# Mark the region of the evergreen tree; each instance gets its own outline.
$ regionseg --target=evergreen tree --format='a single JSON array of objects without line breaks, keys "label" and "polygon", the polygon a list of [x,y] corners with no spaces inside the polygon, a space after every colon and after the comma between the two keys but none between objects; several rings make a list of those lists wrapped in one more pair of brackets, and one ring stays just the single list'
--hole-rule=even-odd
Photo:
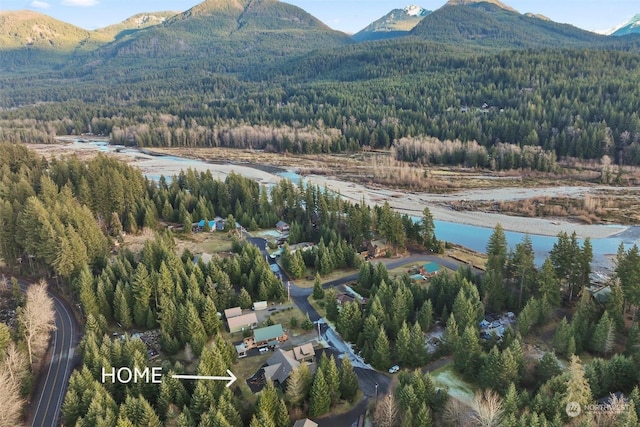
[{"label": "evergreen tree", "polygon": [[610,353],[613,348],[615,337],[615,328],[613,322],[610,318],[607,310],[605,310],[595,329],[594,333],[591,338],[591,349],[594,351],[603,355]]},{"label": "evergreen tree", "polygon": [[413,418],[413,424],[412,422],[413,427],[430,427],[434,425],[430,410],[423,401],[417,413]]},{"label": "evergreen tree", "polygon": [[302,406],[303,402],[307,399],[311,382],[311,375],[306,364],[304,363],[297,368],[293,370],[287,382],[287,386],[285,396],[292,407],[297,407]]},{"label": "evergreen tree", "polygon": [[504,271],[507,258],[507,244],[505,235],[501,225],[497,224],[493,232],[488,241],[486,251],[488,258],[486,265],[486,270],[496,272],[497,277],[501,278]]},{"label": "evergreen tree", "polygon": [[559,307],[561,300],[561,292],[559,280],[556,276],[551,260],[548,257],[543,264],[540,274],[538,276],[538,282],[539,292],[541,295],[546,297],[550,304],[554,307]]},{"label": "evergreen tree", "polygon": [[336,291],[331,287],[326,293],[326,299],[325,303],[326,313],[327,320],[334,322],[338,320],[339,312],[336,296]]},{"label": "evergreen tree", "polygon": [[127,299],[120,285],[116,286],[114,305],[114,318],[122,324],[125,329],[131,328],[133,321],[132,323],[131,313]]},{"label": "evergreen tree", "polygon": [[244,288],[242,288],[238,297],[238,305],[243,309],[249,309],[252,305],[252,301],[251,296],[250,296],[248,291]]},{"label": "evergreen tree", "polygon": [[590,403],[591,403],[592,397],[590,386],[585,376],[585,372],[578,356],[573,355],[570,360],[570,364],[568,374],[565,381],[566,387],[566,393],[564,397],[564,403],[567,404],[570,402],[577,402],[582,407],[584,407]]},{"label": "evergreen tree", "polygon": [[410,366],[420,366],[424,364],[427,360],[429,356],[425,344],[425,337],[420,325],[416,322],[411,329],[410,338],[410,352],[412,356],[410,360]]},{"label": "evergreen tree", "polygon": [[350,359],[345,355],[342,360],[341,368],[340,373],[340,390],[342,399],[352,402],[355,398],[359,389],[358,377],[354,370],[352,365]]},{"label": "evergreen tree", "polygon": [[335,405],[339,401],[341,393],[340,390],[340,373],[337,367],[333,354],[329,360],[325,367],[324,372],[324,377],[328,387],[330,391],[332,405]]},{"label": "evergreen tree", "polygon": [[402,366],[410,367],[414,366],[413,363],[414,359],[411,353],[411,332],[405,321],[397,334],[396,341],[395,353],[398,361]]},{"label": "evergreen tree", "polygon": [[376,369],[387,370],[391,365],[391,355],[389,342],[383,326],[380,329],[374,345],[372,357],[372,364]]},{"label": "evergreen tree", "polygon": [[309,415],[313,417],[322,415],[329,411],[331,404],[331,394],[323,374],[322,370],[318,370],[315,375],[311,389],[310,394]]},{"label": "evergreen tree", "polygon": [[428,333],[431,328],[433,324],[433,308],[430,298],[424,302],[419,311],[417,317],[418,322],[424,333]]},{"label": "evergreen tree", "polygon": [[480,372],[481,356],[481,351],[477,329],[468,325],[458,342],[456,350],[454,354],[454,365],[456,369],[467,377],[473,379]]},{"label": "evergreen tree", "polygon": [[[570,353],[569,344],[571,339],[573,339],[573,328],[567,322],[566,318],[563,318],[558,326],[555,334],[552,341],[553,348],[555,349],[558,354],[569,356],[575,352],[575,348]],[[575,347],[575,341],[573,346]]]},{"label": "evergreen tree", "polygon": [[452,313],[448,319],[446,324],[441,346],[444,353],[447,354],[453,353],[456,350],[459,339],[459,328],[454,315]]},{"label": "evergreen tree", "polygon": [[338,332],[341,334],[345,341],[354,342],[357,338],[362,326],[362,315],[358,303],[354,302],[348,302],[343,305],[338,317],[337,326]]},{"label": "evergreen tree", "polygon": [[319,300],[323,299],[325,295],[325,291],[322,287],[320,276],[318,273],[316,273],[312,295],[315,300]]}]

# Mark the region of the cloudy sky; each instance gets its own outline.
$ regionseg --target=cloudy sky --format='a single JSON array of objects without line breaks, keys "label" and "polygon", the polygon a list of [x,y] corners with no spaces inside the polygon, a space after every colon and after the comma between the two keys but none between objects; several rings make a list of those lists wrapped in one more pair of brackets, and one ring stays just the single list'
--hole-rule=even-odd
[{"label": "cloudy sky", "polygon": [[[0,0],[0,10],[13,10],[28,9],[38,11],[86,29],[95,29],[119,22],[137,13],[165,10],[184,11],[203,0]],[[568,23],[587,30],[604,30],[626,21],[640,13],[640,2],[636,0],[504,0],[503,2],[522,13],[529,12],[542,14],[557,22]],[[429,10],[434,10],[442,6],[447,0],[423,0],[414,2],[398,0],[289,0],[285,2],[301,7],[334,29],[350,33],[356,32],[395,8],[402,8],[409,4],[417,4]]]}]

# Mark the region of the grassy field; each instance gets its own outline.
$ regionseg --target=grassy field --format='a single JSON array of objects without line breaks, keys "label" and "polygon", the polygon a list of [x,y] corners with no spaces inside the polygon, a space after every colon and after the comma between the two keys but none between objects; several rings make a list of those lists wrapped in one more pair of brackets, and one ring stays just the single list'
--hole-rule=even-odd
[{"label": "grassy field", "polygon": [[232,367],[232,372],[237,376],[239,381],[244,381],[254,375],[257,370],[264,365],[269,358],[273,355],[273,352],[265,352],[255,356],[240,358]]},{"label": "grassy field", "polygon": [[[307,333],[309,332],[304,330],[300,327],[302,322],[306,316],[299,308],[295,306],[291,309],[280,311],[270,315],[269,317],[273,322],[275,324],[281,324],[284,329],[288,330],[288,336],[293,337]],[[292,328],[291,321],[293,318],[297,319],[297,326],[293,327]]]},{"label": "grassy field", "polygon": [[[335,271],[325,276],[321,277],[321,283],[342,279],[350,275],[356,274],[360,270],[352,269],[340,269]],[[305,273],[305,277],[295,280],[296,286],[304,288],[311,288],[314,286],[315,276],[315,270],[308,268]]]},{"label": "grassy field", "polygon": [[484,270],[486,266],[487,257],[483,254],[477,253],[464,248],[458,248],[447,252],[447,256],[459,261],[469,264],[473,265],[473,266]]},{"label": "grassy field", "polygon": [[176,250],[180,255],[185,247],[195,254],[200,253],[210,253],[227,252],[231,251],[232,243],[232,238],[228,233],[222,232],[199,232],[201,233],[183,234],[176,234]]},{"label": "grassy field", "polygon": [[449,390],[449,395],[468,405],[472,405],[475,393],[478,388],[477,386],[464,380],[454,369],[452,362],[430,373],[436,385],[447,386]]}]

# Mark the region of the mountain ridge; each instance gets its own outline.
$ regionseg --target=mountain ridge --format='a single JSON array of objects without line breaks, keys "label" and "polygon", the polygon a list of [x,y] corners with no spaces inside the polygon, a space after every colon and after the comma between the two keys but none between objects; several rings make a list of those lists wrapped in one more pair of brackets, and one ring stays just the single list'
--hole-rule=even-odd
[{"label": "mountain ridge", "polygon": [[504,49],[589,46],[602,42],[603,36],[566,24],[557,23],[532,14],[522,14],[496,0],[491,2],[471,0],[450,0],[446,5],[438,9],[426,17],[409,34],[429,41],[445,42]]},{"label": "mountain ridge", "polygon": [[379,40],[400,37],[406,35],[426,16],[432,12],[417,5],[409,5],[402,9],[393,9],[382,17],[374,21],[352,36],[357,42],[366,41]]}]

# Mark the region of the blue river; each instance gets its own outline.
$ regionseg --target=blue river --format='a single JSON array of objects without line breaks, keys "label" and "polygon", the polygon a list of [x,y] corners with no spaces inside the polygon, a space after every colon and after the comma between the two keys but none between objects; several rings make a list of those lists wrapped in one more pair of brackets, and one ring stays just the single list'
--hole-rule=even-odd
[{"label": "blue river", "polygon": [[[434,221],[436,235],[438,239],[461,245],[476,251],[484,252],[488,241],[493,229],[489,228],[443,221]],[[626,249],[635,244],[640,245],[640,226],[633,226],[622,232],[609,237],[591,240],[594,255],[593,264],[593,270],[609,270],[613,268],[612,258],[617,252],[618,246],[622,243]],[[548,255],[557,239],[556,237],[540,235],[529,235],[533,245],[536,264],[540,266]],[[80,144],[88,144],[97,146],[100,151],[118,151],[129,154],[137,154],[141,152],[134,148],[112,145],[102,141],[88,141]],[[215,170],[215,165],[196,160],[173,156],[161,156],[165,160],[179,162],[185,168],[198,164],[205,164]],[[511,231],[504,231],[510,249],[525,238],[525,234]],[[297,185],[302,177],[295,172],[283,171],[276,174],[293,182]],[[145,174],[146,178],[158,181],[161,176],[153,174]],[[171,182],[171,177],[165,177],[167,182]],[[420,219],[413,217],[416,221]]]}]

